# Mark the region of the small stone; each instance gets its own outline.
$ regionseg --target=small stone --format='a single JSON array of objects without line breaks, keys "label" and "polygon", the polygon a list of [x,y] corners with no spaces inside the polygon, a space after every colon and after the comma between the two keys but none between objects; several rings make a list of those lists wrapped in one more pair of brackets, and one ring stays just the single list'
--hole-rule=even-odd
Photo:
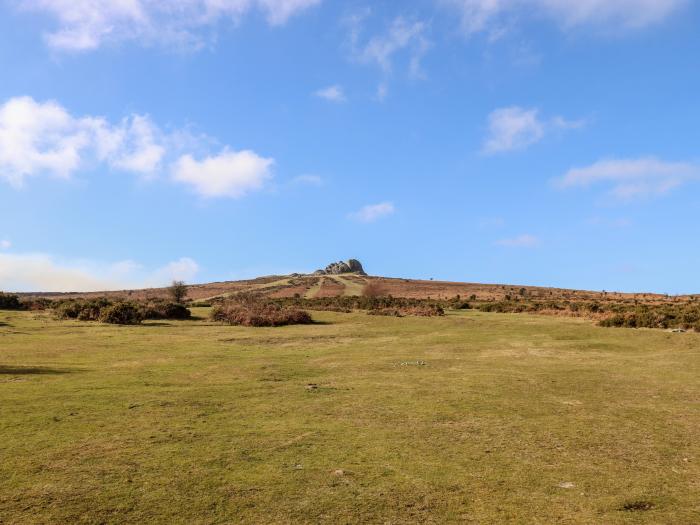
[{"label": "small stone", "polygon": [[561,482],[563,483],[559,483],[558,486],[560,488],[567,489],[571,489],[575,487],[575,484],[571,482]]}]

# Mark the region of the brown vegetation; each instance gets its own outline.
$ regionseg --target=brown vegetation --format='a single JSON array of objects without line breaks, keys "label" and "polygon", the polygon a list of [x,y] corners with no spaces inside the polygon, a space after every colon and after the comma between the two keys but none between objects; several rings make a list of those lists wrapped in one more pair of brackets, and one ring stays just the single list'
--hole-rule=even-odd
[{"label": "brown vegetation", "polygon": [[365,297],[378,297],[385,296],[389,295],[386,288],[381,281],[377,280],[372,280],[367,282],[364,286],[362,290],[362,295]]},{"label": "brown vegetation", "polygon": [[308,312],[294,308],[281,306],[275,303],[263,300],[258,297],[248,296],[224,302],[215,306],[211,312],[210,316],[212,320],[226,323],[231,325],[261,327],[270,327],[312,323],[312,318]]}]

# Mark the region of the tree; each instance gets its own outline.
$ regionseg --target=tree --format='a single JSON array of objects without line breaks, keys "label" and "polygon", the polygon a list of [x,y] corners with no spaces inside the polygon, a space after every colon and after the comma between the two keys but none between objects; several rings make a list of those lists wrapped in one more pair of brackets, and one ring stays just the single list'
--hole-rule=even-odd
[{"label": "tree", "polygon": [[182,281],[176,281],[178,280],[172,282],[172,284],[168,290],[169,294],[175,303],[181,304],[187,296],[188,291],[186,284]]}]

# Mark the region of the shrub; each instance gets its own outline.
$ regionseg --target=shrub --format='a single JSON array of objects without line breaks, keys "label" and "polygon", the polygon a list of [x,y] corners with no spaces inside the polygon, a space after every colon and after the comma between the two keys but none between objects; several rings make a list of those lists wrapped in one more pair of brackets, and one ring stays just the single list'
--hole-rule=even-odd
[{"label": "shrub", "polygon": [[422,305],[408,306],[396,308],[387,307],[371,309],[368,312],[369,315],[376,315],[402,317],[406,315],[426,317],[439,316],[444,316],[444,311],[441,306],[433,304],[420,304]]},{"label": "shrub", "polygon": [[59,319],[77,319],[78,316],[82,308],[81,304],[76,301],[65,301],[54,305],[53,310],[55,317]]},{"label": "shrub", "polygon": [[103,308],[98,319],[102,322],[112,324],[128,325],[139,324],[144,319],[141,309],[137,304],[126,302],[118,302],[110,306]]},{"label": "shrub", "polygon": [[45,298],[29,298],[25,299],[21,299],[22,308],[31,311],[41,311],[49,309],[53,306],[53,302],[49,299]]},{"label": "shrub", "polygon": [[0,309],[11,310],[17,310],[22,309],[22,305],[17,295],[9,294],[4,293],[0,292]]},{"label": "shrub", "polygon": [[367,311],[368,315],[386,316],[399,317],[403,317],[403,314],[398,309],[392,308],[379,308],[373,310]]},{"label": "shrub", "polygon": [[444,316],[444,310],[441,306],[433,304],[424,304],[407,308],[403,310],[403,313],[410,315],[426,317],[439,316]]},{"label": "shrub", "polygon": [[278,305],[269,303],[239,302],[232,302],[215,306],[210,315],[211,319],[232,325],[262,327],[269,327],[312,323],[312,318],[308,312],[292,308],[283,308]]},{"label": "shrub", "polygon": [[142,306],[141,311],[143,319],[155,320],[156,319],[182,320],[191,318],[191,313],[189,309],[183,305],[175,303],[162,301],[154,301]]},{"label": "shrub", "polygon": [[614,315],[603,319],[599,322],[599,326],[606,327],[621,327],[625,326],[626,320],[625,316],[622,314],[614,314]]},{"label": "shrub", "polygon": [[60,319],[76,319],[86,321],[95,321],[99,319],[103,308],[110,306],[113,303],[108,299],[102,298],[87,300],[65,300],[53,304],[54,315]]}]

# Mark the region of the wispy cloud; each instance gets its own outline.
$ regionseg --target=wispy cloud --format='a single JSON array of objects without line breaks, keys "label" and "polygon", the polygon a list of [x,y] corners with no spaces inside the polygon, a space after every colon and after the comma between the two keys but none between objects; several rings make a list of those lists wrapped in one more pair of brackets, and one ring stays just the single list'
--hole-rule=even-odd
[{"label": "wispy cloud", "polygon": [[67,51],[84,51],[98,48],[106,43],[133,41],[144,44],[156,43],[189,47],[200,47],[211,38],[206,32],[212,32],[222,20],[236,25],[248,13],[256,10],[262,12],[271,26],[284,25],[290,17],[319,4],[322,0],[171,0],[165,1],[135,0],[19,0],[16,4],[23,10],[47,15],[55,20],[56,29],[44,35],[46,42],[52,48]]},{"label": "wispy cloud", "polygon": [[606,159],[585,167],[571,169],[563,176],[554,181],[559,188],[588,187],[598,183],[609,186],[608,195],[618,200],[627,201],[645,197],[662,195],[690,181],[700,179],[700,164],[685,162],[672,162],[664,161],[654,157],[645,157],[636,159]]},{"label": "wispy cloud", "polygon": [[314,94],[318,97],[327,100],[327,101],[339,103],[347,101],[343,88],[338,84],[317,90]]},{"label": "wispy cloud", "polygon": [[393,19],[384,32],[368,37],[364,37],[365,23],[371,14],[371,10],[365,9],[345,18],[345,24],[349,29],[349,37],[352,60],[362,64],[374,65],[382,71],[384,77],[376,92],[376,97],[380,102],[388,95],[388,85],[387,78],[395,71],[395,64],[401,56],[405,59],[409,75],[415,78],[423,78],[425,74],[422,68],[422,60],[432,45],[427,35],[429,27],[427,23],[421,20],[399,16]]},{"label": "wispy cloud", "polygon": [[12,246],[12,242],[6,239],[2,239],[1,241],[0,239],[0,249],[2,249],[6,250],[11,248]]},{"label": "wispy cloud", "polygon": [[359,210],[348,215],[350,218],[356,221],[364,223],[371,223],[376,221],[381,218],[391,215],[395,212],[395,208],[392,202],[383,202],[378,204],[366,205]]},{"label": "wispy cloud", "polygon": [[38,102],[29,97],[18,97],[9,100],[0,106],[0,178],[17,188],[22,187],[29,178],[45,175],[68,179],[80,171],[97,166],[105,166],[114,171],[134,173],[144,178],[154,178],[164,173],[176,181],[190,185],[199,194],[206,197],[230,196],[239,197],[263,187],[264,183],[272,177],[271,167],[275,160],[263,157],[250,150],[238,151],[225,147],[217,154],[208,153],[210,140],[205,137],[192,137],[186,131],[164,132],[146,115],[133,114],[115,123],[98,116],[74,116],[56,102]]},{"label": "wispy cloud", "polygon": [[586,125],[586,120],[568,120],[560,116],[547,119],[541,118],[538,108],[524,108],[517,106],[495,109],[488,117],[488,135],[482,147],[483,153],[490,155],[512,151],[522,150],[542,140],[548,132],[556,129],[561,130],[579,129]]},{"label": "wispy cloud", "polygon": [[532,248],[537,246],[541,244],[540,238],[529,234],[523,234],[516,237],[503,239],[497,241],[494,243],[498,246],[514,248]]},{"label": "wispy cloud", "polygon": [[462,28],[466,34],[487,33],[493,39],[499,37],[518,20],[529,17],[547,17],[564,30],[571,30],[578,27],[595,27],[605,29],[614,28],[617,32],[636,30],[660,23],[691,2],[687,0],[501,0],[439,0],[440,4],[450,6],[460,14]]},{"label": "wispy cloud", "polygon": [[115,290],[148,287],[165,286],[174,279],[191,282],[199,272],[199,266],[193,259],[184,257],[166,264],[162,267],[149,270],[140,264],[130,260],[108,263],[80,260],[62,260],[46,254],[36,253],[0,253],[0,281],[6,290],[21,292],[41,291],[50,292],[77,292]]},{"label": "wispy cloud", "polygon": [[322,177],[317,175],[309,174],[303,174],[293,178],[292,181],[295,184],[300,184],[312,186],[322,186],[324,182]]}]

